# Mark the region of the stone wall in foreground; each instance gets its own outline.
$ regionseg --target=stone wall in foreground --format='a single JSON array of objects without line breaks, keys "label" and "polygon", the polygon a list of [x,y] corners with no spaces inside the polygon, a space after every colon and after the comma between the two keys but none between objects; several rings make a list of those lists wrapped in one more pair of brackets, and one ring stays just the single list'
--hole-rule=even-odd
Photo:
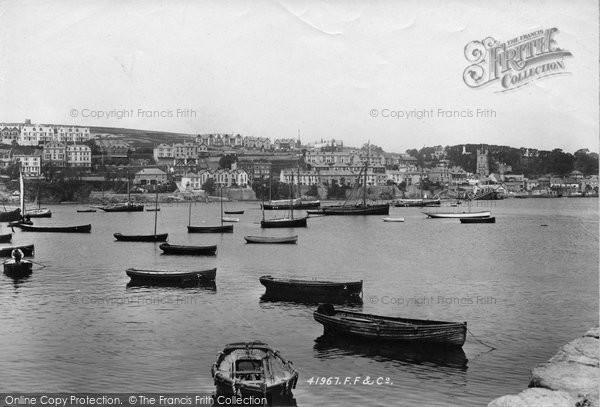
[{"label": "stone wall in foreground", "polygon": [[532,372],[528,389],[516,395],[509,395],[498,398],[489,403],[487,407],[527,407],[531,406],[572,407],[599,407],[600,367],[599,363],[600,343],[599,336],[600,328],[593,328],[582,337],[574,340],[562,347],[548,362],[537,365]]}]

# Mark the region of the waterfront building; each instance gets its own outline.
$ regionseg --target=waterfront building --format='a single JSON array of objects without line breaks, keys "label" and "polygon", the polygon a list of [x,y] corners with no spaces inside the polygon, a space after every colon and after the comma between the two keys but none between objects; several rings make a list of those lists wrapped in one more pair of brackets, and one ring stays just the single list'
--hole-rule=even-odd
[{"label": "waterfront building", "polygon": [[72,145],[67,145],[66,150],[66,159],[68,167],[77,167],[87,169],[91,169],[91,149],[88,145],[74,144]]},{"label": "waterfront building", "polygon": [[158,185],[166,183],[168,179],[167,177],[167,173],[157,168],[145,168],[140,171],[135,173],[134,178],[134,184],[139,185]]},{"label": "waterfront building", "polygon": [[201,170],[197,173],[190,172],[182,176],[181,181],[181,186],[186,189],[200,190],[205,183],[211,178],[217,185],[225,187],[239,187],[244,188],[249,187],[249,180],[248,175],[244,170],[238,169],[220,169],[214,170],[204,169],[206,170]]}]

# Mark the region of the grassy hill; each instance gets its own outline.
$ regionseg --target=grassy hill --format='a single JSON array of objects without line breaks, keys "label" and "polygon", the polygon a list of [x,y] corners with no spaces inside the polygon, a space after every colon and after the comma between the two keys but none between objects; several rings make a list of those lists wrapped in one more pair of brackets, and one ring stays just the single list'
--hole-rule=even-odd
[{"label": "grassy hill", "polygon": [[122,139],[127,142],[130,142],[133,146],[140,147],[153,147],[161,143],[166,143],[170,144],[178,142],[193,141],[195,136],[190,134],[144,130],[108,127],[90,127],[90,132],[107,134],[122,135]]}]

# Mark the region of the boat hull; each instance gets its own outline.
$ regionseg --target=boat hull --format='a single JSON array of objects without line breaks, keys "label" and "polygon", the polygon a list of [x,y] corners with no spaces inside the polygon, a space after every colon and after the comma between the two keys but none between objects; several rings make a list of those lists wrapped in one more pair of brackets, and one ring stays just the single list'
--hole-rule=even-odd
[{"label": "boat hull", "polygon": [[[305,202],[299,201],[301,202],[294,202],[292,206],[291,205],[292,209],[312,209],[321,207],[320,201],[303,201]],[[276,203],[266,203],[261,206],[265,210],[285,210],[290,209],[290,205],[289,200],[288,202]]]},{"label": "boat hull", "polygon": [[91,233],[91,224],[74,226],[39,226],[20,224],[15,226],[19,227],[22,231],[31,232],[40,232],[63,233]]},{"label": "boat hull", "polygon": [[330,304],[320,305],[314,313],[314,319],[324,326],[324,334],[332,336],[351,336],[371,340],[414,343],[453,347],[462,347],[466,339],[467,323],[420,320],[400,318],[385,317],[345,311],[337,311]]},{"label": "boat hull", "polygon": [[193,226],[189,225],[191,226],[187,226],[188,233],[233,233],[233,225],[211,226]]},{"label": "boat hull", "polygon": [[140,212],[144,210],[144,205],[142,204],[123,204],[121,205],[102,206],[98,208],[102,210],[105,212]]},{"label": "boat hull", "polygon": [[283,358],[280,353],[264,343],[258,342],[249,342],[245,343],[234,343],[226,345],[223,351],[219,353],[211,371],[216,388],[217,395],[230,395],[239,392],[244,396],[271,397],[289,395],[296,386],[298,378],[298,373],[293,367],[291,363]]},{"label": "boat hull", "polygon": [[0,243],[7,243],[11,242],[12,238],[12,233],[7,233],[9,234],[1,234],[0,237]]},{"label": "boat hull", "polygon": [[295,218],[293,219],[289,218],[275,219],[265,220],[261,221],[261,228],[279,228],[302,227],[307,227],[307,217],[300,218]]},{"label": "boat hull", "polygon": [[337,206],[321,207],[322,214],[327,215],[346,215],[350,216],[365,215],[389,215],[389,205],[386,204],[382,205],[373,205]]},{"label": "boat hull", "polygon": [[48,218],[52,217],[52,213],[50,209],[44,208],[40,209],[35,209],[26,211],[26,215],[24,216],[28,216],[30,218]]},{"label": "boat hull", "polygon": [[22,252],[24,256],[33,256],[34,254],[34,246],[32,243],[31,245],[13,246],[0,248],[0,257],[5,257],[3,258],[10,257],[11,255],[13,250],[18,249]]},{"label": "boat hull", "polygon": [[172,245],[168,243],[162,243],[159,247],[165,254],[174,255],[215,255],[217,250],[217,245],[196,246],[176,245]]},{"label": "boat hull", "polygon": [[293,244],[297,243],[298,238],[297,234],[293,236],[279,237],[257,236],[245,236],[244,238],[247,243],[256,244]]},{"label": "boat hull", "polygon": [[403,217],[399,218],[386,217],[381,219],[385,222],[404,222],[404,218]]},{"label": "boat hull", "polygon": [[494,217],[488,217],[484,218],[460,218],[460,222],[464,224],[481,223],[495,223],[496,218]]},{"label": "boat hull", "polygon": [[22,260],[16,263],[14,260],[10,260],[5,262],[3,266],[5,274],[12,277],[20,277],[30,275],[32,272],[32,262],[26,260]]},{"label": "boat hull", "polygon": [[270,276],[263,276],[258,279],[266,289],[264,299],[298,300],[305,301],[317,301],[321,300],[330,301],[341,301],[352,298],[361,298],[363,281],[338,282],[311,280],[298,280],[292,279],[274,278]]},{"label": "boat hull", "polygon": [[177,285],[182,285],[201,282],[210,282],[215,280],[216,274],[216,268],[203,270],[183,271],[146,270],[142,269],[128,268],[125,273],[130,277],[132,283],[136,284]]},{"label": "boat hull", "polygon": [[224,211],[224,214],[244,214],[244,210],[232,210],[234,211],[229,210],[231,211]]},{"label": "boat hull", "polygon": [[124,235],[120,233],[115,233],[113,235],[117,241],[136,242],[162,242],[166,241],[168,237],[168,233],[161,234],[145,235]]},{"label": "boat hull", "polygon": [[415,199],[402,199],[394,203],[394,207],[415,207],[436,206],[441,206],[441,200]]},{"label": "boat hull", "polygon": [[8,222],[17,221],[21,219],[21,213],[20,209],[16,209],[12,211],[0,211],[0,222]]},{"label": "boat hull", "polygon": [[429,212],[423,212],[427,217],[432,218],[486,218],[491,216],[491,211],[481,211],[479,212],[474,212],[452,213],[445,213],[439,212],[441,213]]}]

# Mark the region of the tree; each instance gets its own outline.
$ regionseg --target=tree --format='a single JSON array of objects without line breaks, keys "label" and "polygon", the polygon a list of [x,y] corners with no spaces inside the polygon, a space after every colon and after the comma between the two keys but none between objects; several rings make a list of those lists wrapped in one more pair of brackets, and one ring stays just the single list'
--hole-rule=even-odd
[{"label": "tree", "polygon": [[213,178],[208,178],[206,182],[201,186],[202,190],[204,190],[207,194],[212,195],[214,194],[215,188],[215,183]]},{"label": "tree", "polygon": [[231,169],[231,167],[233,163],[237,162],[237,156],[232,154],[228,154],[223,156],[222,156],[219,161],[219,167],[223,169]]}]

